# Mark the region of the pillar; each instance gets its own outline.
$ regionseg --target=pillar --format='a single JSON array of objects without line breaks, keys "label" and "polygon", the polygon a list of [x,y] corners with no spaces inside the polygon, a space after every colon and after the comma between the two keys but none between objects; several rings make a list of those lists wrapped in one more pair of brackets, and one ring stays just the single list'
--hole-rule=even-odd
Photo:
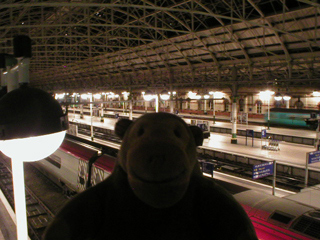
[{"label": "pillar", "polygon": [[132,99],[130,99],[129,104],[129,120],[133,120],[133,104]]},{"label": "pillar", "polygon": [[102,102],[101,105],[101,111],[100,118],[101,116],[100,121],[100,122],[104,122],[104,107]]},{"label": "pillar", "polygon": [[232,98],[232,133],[231,131],[232,135],[231,142],[233,144],[237,144],[237,102],[236,104],[237,98],[234,96],[230,97]]}]

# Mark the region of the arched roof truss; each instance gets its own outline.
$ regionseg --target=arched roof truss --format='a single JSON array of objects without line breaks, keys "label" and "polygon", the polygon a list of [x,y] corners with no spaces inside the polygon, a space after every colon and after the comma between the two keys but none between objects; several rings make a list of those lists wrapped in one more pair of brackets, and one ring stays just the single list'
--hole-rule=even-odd
[{"label": "arched roof truss", "polygon": [[84,91],[88,89],[137,89],[149,87],[159,88],[171,86],[178,88],[211,87],[221,87],[235,83],[241,86],[263,87],[269,85],[285,88],[290,87],[318,87],[320,77],[319,4],[310,0],[197,0],[115,0],[107,2],[100,0],[82,2],[77,0],[63,1],[5,0],[0,6],[0,52],[12,54],[12,40],[15,35],[22,34],[30,35],[33,45],[33,56],[31,62],[31,84],[44,89],[58,91]]}]

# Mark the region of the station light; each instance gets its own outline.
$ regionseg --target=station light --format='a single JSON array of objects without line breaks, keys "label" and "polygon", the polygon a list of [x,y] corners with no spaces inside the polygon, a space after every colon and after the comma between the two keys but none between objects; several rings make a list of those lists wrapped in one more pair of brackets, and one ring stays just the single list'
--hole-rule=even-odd
[{"label": "station light", "polygon": [[152,101],[150,100],[154,99],[155,96],[152,91],[148,90],[143,94],[143,97],[146,102],[147,101]]},{"label": "station light", "polygon": [[123,92],[122,93],[124,100],[128,100],[128,98],[130,94],[130,92],[125,91]]},{"label": "station light", "polygon": [[275,100],[277,101],[281,101],[283,98],[281,94],[279,93],[277,93],[274,97]]},{"label": "station light", "polygon": [[197,100],[201,99],[201,96],[199,95],[197,95],[197,93],[190,91],[188,93],[188,98],[195,100]]},{"label": "station light", "polygon": [[17,226],[17,232],[18,240],[26,240],[28,236],[27,229],[24,174],[23,165],[23,161],[37,161],[45,158],[54,152],[61,144],[64,138],[68,124],[67,115],[63,114],[60,104],[50,94],[38,89],[24,87],[12,91],[6,94],[0,101],[0,150],[6,155],[12,159],[12,170],[14,191],[15,207]]},{"label": "station light", "polygon": [[283,98],[285,101],[289,101],[291,98],[291,96],[287,94],[286,93],[283,97]]},{"label": "station light", "polygon": [[270,102],[271,96],[275,93],[274,91],[266,90],[267,91],[262,91],[258,94],[261,100],[267,100],[268,106],[267,123],[268,131],[270,128]]},{"label": "station light", "polygon": [[98,94],[94,94],[94,99],[100,100],[101,98],[101,94],[97,93]]},{"label": "station light", "polygon": [[29,66],[31,55],[31,40],[28,36],[23,35],[13,38],[14,48],[14,57],[18,59],[18,63],[14,68],[18,69],[19,88],[11,91],[4,95],[0,100],[0,150],[12,160],[12,171],[15,211],[16,216],[17,236],[17,240],[28,240],[28,232],[26,210],[26,199],[24,177],[24,161],[35,161],[43,159],[53,153],[61,145],[68,127],[68,115],[64,114],[58,101],[48,93],[42,90],[28,87],[29,79]]},{"label": "station light", "polygon": [[271,96],[275,93],[274,91],[266,90],[267,91],[262,91],[258,94],[261,100],[266,100],[270,101]]},{"label": "station light", "polygon": [[66,94],[65,93],[61,93],[61,94],[56,93],[55,95],[55,99],[64,99],[64,98]]},{"label": "station light", "polygon": [[165,101],[169,100],[170,98],[170,92],[166,91],[168,90],[163,90],[160,94],[160,98]]},{"label": "station light", "polygon": [[320,92],[316,91],[315,91],[311,94],[315,97],[320,97]]},{"label": "station light", "polygon": [[86,94],[81,94],[81,98],[85,100],[89,98],[90,98],[90,93],[88,94],[84,93]]}]

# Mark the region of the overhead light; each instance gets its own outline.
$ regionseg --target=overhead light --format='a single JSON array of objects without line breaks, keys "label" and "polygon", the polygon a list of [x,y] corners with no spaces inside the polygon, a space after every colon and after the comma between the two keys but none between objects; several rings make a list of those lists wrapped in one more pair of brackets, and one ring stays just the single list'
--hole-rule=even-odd
[{"label": "overhead light", "polygon": [[277,93],[274,97],[275,100],[277,101],[281,101],[283,97],[282,96],[280,93]]},{"label": "overhead light", "polygon": [[197,93],[190,91],[188,93],[188,98],[197,100],[201,99],[201,96],[199,95],[197,95]]},{"label": "overhead light", "polygon": [[[68,121],[67,114],[63,114],[60,104],[48,93],[42,90],[25,86],[23,86],[6,94],[0,101],[0,133],[1,151],[10,157],[20,158],[24,161],[33,161],[43,159],[52,153],[52,149],[57,148],[60,146],[55,147],[50,144],[47,144],[48,152],[40,146],[36,144],[30,147],[26,147],[25,142],[28,139],[32,141],[36,141],[38,140],[46,142],[43,140],[52,138],[61,143],[68,125]],[[12,148],[16,148],[15,152],[10,151]],[[40,151],[44,153],[39,154]]]},{"label": "overhead light", "polygon": [[68,124],[67,115],[64,115],[59,104],[50,94],[38,89],[24,87],[12,91],[6,94],[0,101],[0,150],[6,155],[12,159],[13,182],[14,186],[15,205],[17,221],[17,230],[18,240],[27,239],[26,206],[25,197],[23,163],[25,161],[35,161],[43,159],[52,154],[61,144],[64,138]]},{"label": "overhead light", "polygon": [[169,100],[170,98],[170,94],[167,90],[163,90],[160,94],[160,98],[165,101]]},{"label": "overhead light", "polygon": [[151,101],[154,97],[154,95],[152,91],[148,90],[143,94],[143,97],[146,102],[147,101]]},{"label": "overhead light", "polygon": [[98,93],[94,95],[94,98],[98,100],[101,99],[101,94]]},{"label": "overhead light", "polygon": [[320,97],[320,92],[316,91],[315,91],[311,94],[315,97]]},{"label": "overhead light", "polygon": [[270,100],[271,96],[275,93],[274,91],[266,90],[267,91],[262,91],[258,94],[261,100]]},{"label": "overhead light", "polygon": [[3,96],[0,100],[0,151],[12,159],[12,169],[15,209],[17,232],[17,240],[26,240],[28,236],[26,209],[26,205],[23,163],[25,161],[36,161],[44,158],[50,155],[59,147],[63,140],[68,126],[67,114],[63,114],[60,104],[48,93],[42,90],[28,87],[29,75],[28,70],[31,53],[31,39],[26,36],[19,36],[14,39],[14,56],[20,59],[18,64],[19,72],[19,78],[20,88],[11,91]]},{"label": "overhead light", "polygon": [[289,101],[291,98],[291,96],[287,94],[286,93],[283,97],[283,98],[285,101]]}]

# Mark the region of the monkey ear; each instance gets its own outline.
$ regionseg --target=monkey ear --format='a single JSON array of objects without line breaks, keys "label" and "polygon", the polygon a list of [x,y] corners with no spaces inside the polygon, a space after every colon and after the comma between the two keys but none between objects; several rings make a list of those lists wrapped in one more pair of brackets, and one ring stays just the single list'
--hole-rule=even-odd
[{"label": "monkey ear", "polygon": [[129,127],[129,126],[134,122],[128,119],[121,119],[116,123],[115,128],[115,133],[120,139],[124,139],[123,138],[125,134],[125,133]]},{"label": "monkey ear", "polygon": [[201,146],[203,142],[203,132],[199,127],[195,126],[189,126],[190,129],[193,135],[196,145],[197,146]]}]

